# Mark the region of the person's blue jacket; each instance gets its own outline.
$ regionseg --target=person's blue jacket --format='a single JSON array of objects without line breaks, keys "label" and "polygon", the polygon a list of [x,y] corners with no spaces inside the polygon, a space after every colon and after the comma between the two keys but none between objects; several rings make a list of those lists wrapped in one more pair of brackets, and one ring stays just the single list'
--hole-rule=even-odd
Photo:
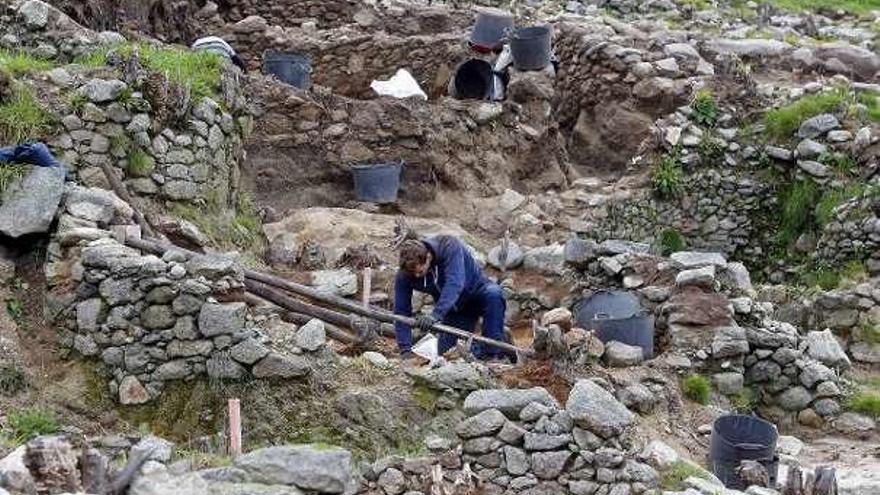
[{"label": "person's blue jacket", "polygon": [[[422,240],[431,253],[433,258],[427,275],[423,277],[414,277],[401,270],[397,274],[395,281],[394,312],[399,315],[412,316],[412,292],[416,291],[430,294],[435,301],[433,315],[441,323],[447,315],[460,307],[460,303],[479,290],[488,280],[483,274],[479,266],[463,243],[452,236],[443,235]],[[412,332],[410,326],[396,322],[395,330],[400,350],[409,350],[412,344]]]},{"label": "person's blue jacket", "polygon": [[65,166],[57,160],[44,143],[26,143],[22,144],[0,148],[0,163],[25,163],[35,165],[41,167],[47,167],[52,168],[59,167],[63,168]]}]

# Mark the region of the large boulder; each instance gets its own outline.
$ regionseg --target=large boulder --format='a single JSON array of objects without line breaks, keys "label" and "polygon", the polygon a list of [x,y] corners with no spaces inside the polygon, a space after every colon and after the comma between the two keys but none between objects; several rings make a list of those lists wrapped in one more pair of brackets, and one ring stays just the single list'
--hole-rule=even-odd
[{"label": "large boulder", "polygon": [[475,391],[468,395],[464,403],[464,409],[467,414],[472,415],[490,409],[497,409],[512,419],[518,419],[521,410],[534,401],[550,407],[559,408],[559,404],[546,389],[539,387],[528,389],[489,389]]},{"label": "large boulder", "polygon": [[851,364],[850,360],[841,346],[830,330],[828,329],[820,332],[816,331],[809,332],[806,337],[807,345],[807,355],[828,366],[836,367],[837,366],[848,368]]},{"label": "large boulder", "polygon": [[609,392],[590,380],[579,380],[572,389],[566,406],[566,410],[577,425],[605,438],[621,435],[633,422],[634,415]]},{"label": "large boulder", "polygon": [[486,386],[491,381],[478,367],[470,363],[463,362],[459,363],[447,363],[436,368],[425,369],[419,368],[405,370],[415,380],[435,390],[450,390],[471,391],[478,390]]},{"label": "large boulder", "polygon": [[258,378],[296,378],[308,375],[311,371],[308,361],[304,357],[296,355],[287,356],[273,352],[269,354],[254,366],[252,370],[253,375]]},{"label": "large boulder", "polygon": [[251,481],[268,484],[292,485],[304,490],[330,494],[344,494],[354,483],[354,473],[351,453],[343,449],[308,445],[287,446],[271,447],[257,450],[241,456],[235,460],[235,466],[245,471]]},{"label": "large boulder", "polygon": [[722,268],[726,266],[727,262],[723,254],[715,252],[701,252],[683,251],[674,253],[670,257],[672,261],[683,269],[688,269],[699,268],[707,266],[714,266],[718,268]]},{"label": "large boulder", "polygon": [[0,489],[4,488],[10,490],[14,493],[35,493],[35,487],[34,480],[29,470],[25,465],[24,460],[27,447],[22,445],[0,460]]},{"label": "large boulder", "polygon": [[762,59],[763,58],[779,56],[793,49],[790,44],[780,41],[769,39],[731,39],[717,38],[707,42],[704,47],[707,51],[715,55],[722,54],[734,54],[741,57]]},{"label": "large boulder", "polygon": [[42,233],[47,232],[59,206],[64,189],[64,182],[66,170],[61,168],[53,168],[35,167],[23,178],[10,184],[3,193],[0,205],[0,232],[9,237],[16,238],[27,234]]}]

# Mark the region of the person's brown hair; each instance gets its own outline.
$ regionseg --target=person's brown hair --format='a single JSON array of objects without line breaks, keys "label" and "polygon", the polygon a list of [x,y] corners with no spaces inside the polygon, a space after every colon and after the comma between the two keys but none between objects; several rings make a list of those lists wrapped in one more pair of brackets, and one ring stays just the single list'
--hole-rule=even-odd
[{"label": "person's brown hair", "polygon": [[411,239],[403,242],[400,248],[399,259],[399,265],[401,270],[408,273],[413,273],[416,267],[425,263],[428,257],[428,249],[420,240]]}]

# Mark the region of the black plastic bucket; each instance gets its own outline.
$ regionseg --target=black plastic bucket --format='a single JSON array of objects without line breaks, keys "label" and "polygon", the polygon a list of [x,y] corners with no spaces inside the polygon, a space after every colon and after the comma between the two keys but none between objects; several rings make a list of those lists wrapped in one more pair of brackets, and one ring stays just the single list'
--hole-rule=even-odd
[{"label": "black plastic bucket", "polygon": [[394,203],[397,199],[399,188],[402,163],[383,163],[379,164],[368,164],[352,165],[351,169],[354,182],[355,195],[358,201],[376,203]]},{"label": "black plastic bucket", "polygon": [[654,355],[654,317],[642,309],[638,297],[629,292],[617,291],[598,291],[592,296],[577,303],[575,307],[575,314],[578,327],[589,330],[595,330],[598,338],[604,343],[615,341],[642,348],[644,359],[651,359]]},{"label": "black plastic bucket", "polygon": [[298,88],[306,90],[310,88],[311,65],[309,58],[301,54],[277,52],[266,52],[264,56],[263,70],[265,74],[270,74],[276,76],[280,81]]},{"label": "black plastic bucket", "polygon": [[478,59],[471,59],[461,64],[456,71],[454,78],[454,86],[456,99],[477,99],[482,100],[488,98],[492,91],[494,75],[492,66],[489,62]]},{"label": "black plastic bucket", "polygon": [[710,465],[715,476],[729,489],[744,490],[748,487],[736,474],[736,470],[742,460],[751,460],[759,462],[768,471],[771,487],[775,486],[778,470],[778,458],[775,453],[778,433],[773,424],[754,416],[740,415],[726,415],[716,419],[713,425],[710,449]]},{"label": "black plastic bucket", "polygon": [[498,49],[502,45],[504,38],[514,29],[514,20],[513,15],[508,12],[496,9],[484,9],[479,11],[476,20],[470,36],[469,41],[474,48],[483,51],[490,51]]},{"label": "black plastic bucket", "polygon": [[526,71],[531,70],[542,70],[551,62],[551,31],[549,27],[543,26],[537,26],[518,29],[512,34],[510,45],[514,66],[518,70]]}]

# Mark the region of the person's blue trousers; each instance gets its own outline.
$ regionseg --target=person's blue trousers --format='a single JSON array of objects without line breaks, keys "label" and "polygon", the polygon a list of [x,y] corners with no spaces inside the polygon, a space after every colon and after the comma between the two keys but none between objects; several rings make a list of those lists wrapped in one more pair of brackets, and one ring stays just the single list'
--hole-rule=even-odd
[{"label": "person's blue trousers", "polygon": [[[483,317],[482,330],[482,336],[500,341],[505,341],[504,328],[504,322],[506,306],[502,288],[495,283],[487,282],[475,293],[464,300],[460,300],[455,310],[447,314],[442,323],[473,333],[479,318]],[[479,342],[474,342],[471,351],[478,359],[490,359],[504,357],[504,351],[494,347],[485,345]],[[441,356],[453,347],[459,339],[455,336],[440,332],[438,336],[438,351]]]},{"label": "person's blue trousers", "polygon": [[43,167],[65,167],[62,163],[57,160],[44,143],[27,143],[14,146],[0,148],[0,163],[25,163]]}]

